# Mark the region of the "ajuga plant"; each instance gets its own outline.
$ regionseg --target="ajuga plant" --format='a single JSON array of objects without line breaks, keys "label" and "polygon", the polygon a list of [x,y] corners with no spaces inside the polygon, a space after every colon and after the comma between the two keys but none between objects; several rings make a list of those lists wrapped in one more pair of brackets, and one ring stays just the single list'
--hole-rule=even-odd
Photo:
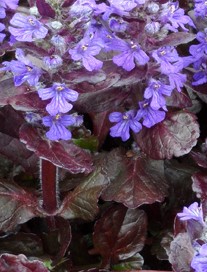
[{"label": "ajuga plant", "polygon": [[33,272],[144,270],[162,270],[207,272],[207,229],[206,225],[207,207],[207,105],[207,1],[201,0],[187,1],[153,0],[0,0],[0,7],[0,162],[0,271]]}]

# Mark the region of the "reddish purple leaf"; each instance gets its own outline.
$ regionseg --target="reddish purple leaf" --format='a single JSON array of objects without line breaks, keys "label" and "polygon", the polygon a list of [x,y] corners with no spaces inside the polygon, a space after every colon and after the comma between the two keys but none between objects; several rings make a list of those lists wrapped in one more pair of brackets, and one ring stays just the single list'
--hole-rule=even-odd
[{"label": "reddish purple leaf", "polygon": [[48,3],[47,4],[45,0],[36,0],[36,5],[41,16],[46,17],[55,18],[55,14],[56,16],[55,12]]},{"label": "reddish purple leaf", "polygon": [[16,256],[17,255],[8,254],[4,254],[0,256],[0,271],[3,272],[49,272],[49,271],[44,265],[41,261],[35,260],[31,261],[27,259],[25,255],[21,254]]},{"label": "reddish purple leaf", "polygon": [[199,173],[195,173],[192,177],[193,182],[192,187],[193,191],[196,193],[197,197],[201,199],[204,215],[205,218],[207,215],[207,172],[197,172]]},{"label": "reddish purple leaf", "polygon": [[146,235],[147,227],[147,219],[144,211],[137,209],[128,209],[120,205],[121,206],[115,206],[106,211],[102,217],[96,222],[94,229],[93,239],[94,245],[94,249],[90,252],[93,254],[99,254],[103,257],[102,263],[104,267],[110,263],[117,263],[118,261],[125,260],[133,256],[137,253],[141,251],[144,245]]},{"label": "reddish purple leaf", "polygon": [[192,41],[196,38],[196,35],[192,33],[186,32],[175,32],[177,33],[172,33],[170,34],[165,38],[161,41],[159,41],[155,44],[158,46],[164,46],[168,45],[175,46],[182,44],[184,44],[188,43]]},{"label": "reddish purple leaf", "polygon": [[30,87],[23,85],[19,87],[14,86],[14,83],[12,78],[7,78],[5,79],[0,81],[0,105],[4,106],[5,105],[11,105],[14,109],[24,111],[43,110],[45,107],[46,103],[39,98],[37,92]]},{"label": "reddish purple leaf", "polygon": [[37,211],[38,201],[36,196],[32,193],[28,192],[24,190],[20,187],[15,184],[2,179],[0,181],[0,208],[1,206],[0,213],[0,231],[9,231],[14,229],[17,225],[22,224],[26,222],[32,218],[38,216],[39,212]]},{"label": "reddish purple leaf", "polygon": [[148,204],[153,203],[156,201],[163,201],[167,194],[167,183],[164,177],[164,166],[163,161],[158,161],[152,160],[148,158],[143,154],[135,155],[134,157],[128,158],[120,153],[119,154],[113,164],[121,164],[119,168],[119,174],[103,192],[102,197],[105,201],[111,201],[111,200],[122,203],[129,208],[135,208],[143,204]]},{"label": "reddish purple leaf", "polygon": [[100,195],[103,189],[105,188],[109,181],[109,177],[107,177],[104,170],[100,167],[96,167],[93,173],[84,179],[82,179],[82,183],[66,196],[58,212],[58,215],[66,219],[81,218],[85,220],[93,220],[98,211],[97,203]]},{"label": "reddish purple leaf", "polygon": [[137,143],[143,151],[153,159],[170,159],[174,156],[178,157],[189,153],[192,148],[196,145],[197,139],[200,135],[199,126],[196,120],[196,116],[193,114],[188,112],[180,111],[181,112],[169,113],[166,119],[162,122],[149,129],[147,128],[143,128],[140,133],[136,135],[136,139]]},{"label": "reddish purple leaf", "polygon": [[169,260],[172,265],[174,271],[179,272],[188,272],[192,271],[190,264],[194,255],[194,251],[192,245],[191,240],[188,233],[181,233],[177,235],[171,243],[169,255]]},{"label": "reddish purple leaf", "polygon": [[14,138],[2,133],[0,133],[0,154],[4,155],[14,163],[17,165],[21,165],[24,169],[27,172],[36,176],[38,172],[37,163],[38,163],[38,159],[36,155],[32,152],[27,149],[24,144],[19,141],[18,139]]},{"label": "reddish purple leaf", "polygon": [[207,168],[207,155],[204,153],[197,152],[193,151],[192,152],[191,150],[190,155],[197,164],[199,166],[203,168]]},{"label": "reddish purple leaf", "polygon": [[27,124],[22,126],[20,130],[20,140],[26,144],[27,148],[35,153],[39,157],[43,159],[47,160],[51,162],[55,165],[59,167],[64,168],[74,174],[81,173],[89,174],[92,170],[92,158],[90,153],[74,145],[73,143],[65,141],[55,142],[50,141],[44,138],[39,130]]},{"label": "reddish purple leaf", "polygon": [[167,106],[176,107],[183,109],[183,108],[190,107],[192,106],[192,102],[188,94],[186,93],[188,92],[181,91],[180,93],[176,91],[174,91],[170,97],[167,97]]}]

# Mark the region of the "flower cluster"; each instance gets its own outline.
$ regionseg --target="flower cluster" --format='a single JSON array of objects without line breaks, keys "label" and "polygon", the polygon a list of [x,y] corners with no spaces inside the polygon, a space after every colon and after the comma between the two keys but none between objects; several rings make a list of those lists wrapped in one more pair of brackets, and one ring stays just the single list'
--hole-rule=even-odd
[{"label": "flower cluster", "polygon": [[[66,115],[74,106],[69,102],[75,102],[78,97],[78,93],[67,86],[71,83],[65,82],[59,72],[60,66],[64,72],[68,66],[75,70],[83,66],[87,71],[91,72],[103,69],[106,61],[128,73],[137,69],[148,71],[143,79],[142,101],[138,101],[132,108],[124,108],[123,113],[118,109],[109,115],[109,120],[114,123],[110,130],[110,136],[115,137],[121,137],[124,142],[130,138],[130,130],[137,134],[144,127],[150,128],[165,119],[167,108],[167,97],[170,97],[173,91],[181,92],[187,78],[183,71],[191,63],[193,59],[180,57],[175,46],[161,43],[169,34],[179,32],[188,32],[190,28],[194,30],[195,26],[192,20],[179,5],[178,1],[168,1],[164,4],[147,0],[110,0],[106,2],[91,0],[78,0],[71,4],[66,14],[63,6],[59,7],[58,14],[62,8],[66,21],[58,15],[53,20],[42,20],[37,13],[32,15],[27,15],[17,12],[12,16],[8,30],[11,34],[10,43],[17,46],[16,51],[16,60],[3,62],[1,70],[9,71],[13,74],[15,87],[26,83],[36,88],[39,96],[42,100],[49,100],[46,109],[50,116],[43,118],[43,125],[51,127],[47,135],[50,140],[70,139],[72,135],[66,137],[63,128],[59,129],[59,123],[65,127],[75,125],[75,119]],[[206,69],[203,59],[205,52],[205,38],[203,33],[199,32],[197,38],[201,44],[192,46],[193,58],[196,54],[196,67]],[[21,49],[19,44],[30,43],[38,46],[47,36],[47,42],[42,47],[41,57],[40,61],[34,61],[26,51]],[[5,8],[17,8],[18,0],[9,1],[3,0],[0,8],[0,18],[5,18]],[[202,77],[205,71],[200,71],[194,75],[195,84],[205,81],[206,75]],[[195,12],[198,12],[201,1],[195,0]],[[0,31],[4,29],[4,25],[0,23]],[[3,40],[5,34],[1,34],[0,39]],[[129,18],[138,18],[133,21]]]}]

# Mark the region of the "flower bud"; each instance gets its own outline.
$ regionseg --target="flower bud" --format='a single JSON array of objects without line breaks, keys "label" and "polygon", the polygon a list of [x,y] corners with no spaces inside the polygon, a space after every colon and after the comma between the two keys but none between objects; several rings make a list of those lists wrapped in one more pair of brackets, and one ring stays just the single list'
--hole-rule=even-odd
[{"label": "flower bud", "polygon": [[145,25],[145,30],[147,34],[152,35],[156,34],[160,29],[160,25],[161,26],[159,22],[152,22]]},{"label": "flower bud", "polygon": [[159,10],[159,5],[157,3],[153,2],[152,2],[150,3],[149,3],[147,7],[147,11],[152,14],[154,14],[158,12]]},{"label": "flower bud", "polygon": [[46,67],[48,67],[50,69],[55,69],[61,66],[63,62],[62,58],[57,55],[53,55],[51,56],[47,56],[43,58],[43,61]]}]

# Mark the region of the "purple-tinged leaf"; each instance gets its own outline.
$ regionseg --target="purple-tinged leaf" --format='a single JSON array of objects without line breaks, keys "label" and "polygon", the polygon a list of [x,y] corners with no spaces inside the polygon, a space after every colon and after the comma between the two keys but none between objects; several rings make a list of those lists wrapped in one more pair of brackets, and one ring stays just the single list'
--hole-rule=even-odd
[{"label": "purple-tinged leaf", "polygon": [[166,98],[167,106],[176,107],[183,109],[184,108],[190,107],[192,106],[192,102],[188,94],[186,93],[188,92],[181,91],[180,93],[176,91],[175,91],[173,92],[172,92],[171,96]]},{"label": "purple-tinged leaf", "polygon": [[197,164],[199,166],[206,169],[207,167],[207,155],[204,153],[193,151],[192,152],[191,150],[190,155]]},{"label": "purple-tinged leaf", "polygon": [[137,143],[143,151],[149,156],[154,159],[170,159],[174,156],[179,157],[188,153],[197,143],[197,139],[200,135],[199,126],[196,120],[196,116],[188,112],[181,111],[177,112],[168,114],[166,119],[162,122],[149,129],[144,127],[137,136],[136,134],[136,139]]},{"label": "purple-tinged leaf", "polygon": [[45,0],[36,0],[36,5],[41,16],[46,17],[55,18],[55,14],[56,16],[55,12],[48,3],[47,4]]},{"label": "purple-tinged leaf", "polygon": [[19,129],[21,126],[25,121],[22,115],[11,107],[11,106],[7,105],[9,106],[4,106],[4,107],[0,109],[0,124],[1,124],[0,128],[0,132],[8,135],[15,138],[19,138]]},{"label": "purple-tinged leaf", "polygon": [[32,218],[38,216],[37,208],[38,202],[37,197],[32,193],[28,192],[24,190],[20,187],[15,184],[2,179],[0,181],[0,208],[1,206],[0,213],[0,231],[9,231],[14,229],[17,225],[22,224],[26,222]]},{"label": "purple-tinged leaf", "polygon": [[194,254],[194,251],[192,246],[190,237],[189,237],[188,233],[181,233],[177,235],[171,243],[169,255],[169,260],[172,265],[174,271],[179,272],[191,272],[192,270],[190,265]]},{"label": "purple-tinged leaf", "polygon": [[93,134],[98,138],[99,142],[99,148],[103,144],[111,126],[111,124],[109,120],[109,111],[104,111],[106,112],[95,113],[97,114],[91,113],[90,115],[93,122]]},{"label": "purple-tinged leaf", "polygon": [[196,37],[196,35],[192,33],[186,32],[175,32],[177,33],[172,33],[170,34],[165,38],[161,41],[159,41],[155,44],[160,47],[163,46],[168,46],[166,45],[175,46],[182,44],[185,44],[190,42],[193,41]]},{"label": "purple-tinged leaf", "polygon": [[82,149],[70,142],[64,141],[52,142],[44,138],[39,130],[29,125],[26,124],[21,127],[20,132],[20,140],[26,144],[27,148],[35,153],[39,157],[43,159],[47,160],[51,162],[55,165],[62,168],[66,169],[73,174],[82,173],[89,174],[92,170],[92,158],[89,152]]},{"label": "purple-tinged leaf", "polygon": [[103,215],[96,223],[94,229],[93,240],[94,248],[89,252],[92,254],[100,254],[102,257],[102,266],[104,267],[110,264],[110,263],[115,264],[122,260],[125,260],[134,256],[134,255],[142,250],[145,241],[147,228],[147,219],[144,211],[137,209],[128,209],[120,205],[118,206],[114,206],[107,210]]},{"label": "purple-tinged leaf", "polygon": [[206,171],[204,172],[199,172],[195,173],[192,177],[193,182],[192,187],[193,191],[195,192],[197,197],[201,199],[203,209],[204,217],[206,217],[207,215],[207,173]]},{"label": "purple-tinged leaf", "polygon": [[65,0],[62,6],[63,7],[68,7],[72,5],[76,0]]},{"label": "purple-tinged leaf", "polygon": [[24,111],[34,111],[41,110],[45,109],[46,103],[39,98],[37,92],[33,89],[30,87],[24,85],[19,87],[14,87],[14,83],[12,78],[8,78],[1,81],[0,82],[0,105],[3,106],[8,105],[10,104],[14,109]]},{"label": "purple-tinged leaf", "polygon": [[25,255],[21,254],[16,256],[17,255],[8,254],[4,254],[0,256],[0,271],[3,272],[14,272],[12,271],[19,272],[49,272],[49,271],[40,260],[35,260],[31,261],[27,259]]},{"label": "purple-tinged leaf", "polygon": [[58,216],[60,216],[66,219],[80,218],[86,220],[93,220],[98,211],[97,203],[100,195],[102,191],[106,186],[109,182],[109,177],[106,176],[104,171],[103,171],[102,167],[98,166],[89,176],[84,179],[84,181],[65,197],[61,206],[58,212]]},{"label": "purple-tinged leaf", "polygon": [[158,161],[152,160],[148,158],[143,154],[136,155],[133,157],[128,158],[120,153],[117,156],[113,163],[114,164],[119,164],[119,174],[103,192],[102,197],[105,201],[114,201],[119,202],[123,204],[129,208],[135,208],[143,204],[149,204],[153,203],[157,201],[162,202],[167,195],[167,190],[168,186],[164,176],[164,165],[163,161]]},{"label": "purple-tinged leaf", "polygon": [[12,161],[13,163],[17,165],[21,165],[25,171],[35,176],[37,175],[38,171],[38,164],[37,166],[38,159],[36,155],[32,152],[27,149],[23,143],[22,143],[17,139],[10,136],[6,134],[0,133],[0,153]]},{"label": "purple-tinged leaf", "polygon": [[43,256],[44,254],[43,246],[41,238],[35,234],[31,233],[28,233],[20,232],[13,235],[10,235],[6,237],[1,237],[0,240],[0,254],[6,253],[17,254],[23,254],[27,256]]},{"label": "purple-tinged leaf", "polygon": [[75,104],[76,109],[81,112],[82,112],[91,113],[89,112],[97,113],[105,111],[113,110],[125,102],[125,101],[130,94],[130,92],[128,91],[124,91],[118,88],[114,88],[116,89],[108,89],[104,91],[100,91],[82,94],[80,95],[78,100]]}]

